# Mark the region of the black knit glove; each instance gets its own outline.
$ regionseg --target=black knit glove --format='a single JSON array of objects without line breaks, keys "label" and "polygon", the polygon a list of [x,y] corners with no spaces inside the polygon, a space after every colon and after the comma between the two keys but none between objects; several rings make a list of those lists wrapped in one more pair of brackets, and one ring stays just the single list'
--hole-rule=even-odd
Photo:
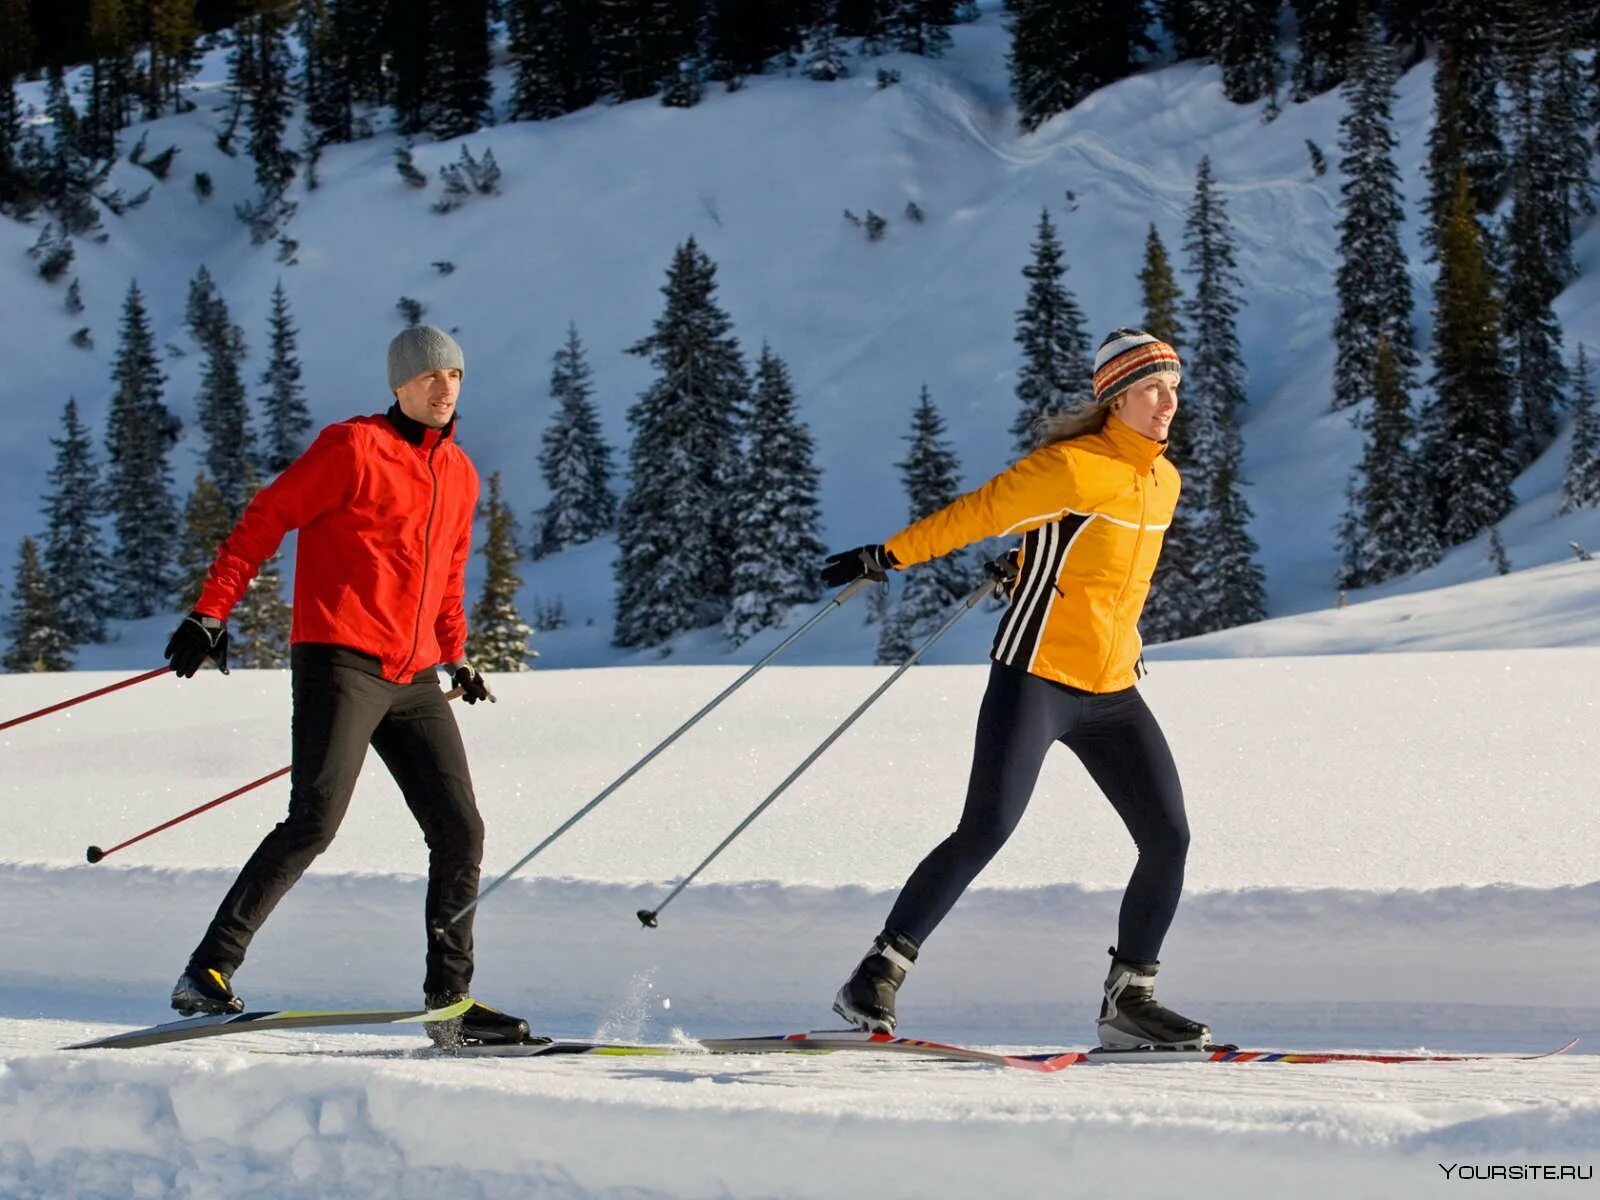
[{"label": "black knit glove", "polygon": [[899,563],[883,544],[873,544],[830,555],[826,558],[821,573],[821,578],[824,585],[831,588],[845,586],[863,577],[878,582],[884,582],[889,570],[897,568]]},{"label": "black knit glove", "polygon": [[484,699],[492,702],[496,700],[480,672],[467,663],[451,664],[451,680],[454,686],[461,690],[463,698],[467,704],[472,705]]},{"label": "black knit glove", "polygon": [[988,560],[983,565],[983,569],[987,575],[1001,584],[1001,592],[1009,594],[1019,575],[1020,548],[1013,548],[1004,554]]},{"label": "black knit glove", "polygon": [[193,677],[207,659],[212,660],[223,674],[229,674],[227,662],[229,637],[225,624],[217,618],[191,612],[172,634],[164,650],[164,656],[168,659],[175,674],[182,678]]}]

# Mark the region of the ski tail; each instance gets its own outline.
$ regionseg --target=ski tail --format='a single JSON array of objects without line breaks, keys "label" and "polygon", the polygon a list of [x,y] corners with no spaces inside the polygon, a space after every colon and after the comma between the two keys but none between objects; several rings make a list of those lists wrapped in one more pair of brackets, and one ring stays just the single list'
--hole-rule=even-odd
[{"label": "ski tail", "polygon": [[437,1009],[371,1010],[276,1010],[200,1016],[129,1031],[63,1047],[67,1049],[131,1049],[243,1033],[289,1029],[446,1021],[463,1015],[474,1003],[470,998]]}]

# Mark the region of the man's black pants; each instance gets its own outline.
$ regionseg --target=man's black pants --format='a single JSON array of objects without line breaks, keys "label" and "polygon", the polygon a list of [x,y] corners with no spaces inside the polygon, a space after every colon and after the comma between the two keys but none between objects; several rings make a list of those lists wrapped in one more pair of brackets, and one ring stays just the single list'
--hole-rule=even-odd
[{"label": "man's black pants", "polygon": [[473,971],[472,913],[451,926],[447,920],[477,895],[483,834],[460,732],[433,670],[404,685],[387,681],[363,666],[371,661],[343,648],[302,645],[294,649],[291,794],[288,815],[262,841],[223,900],[191,961],[231,976],[243,962],[251,938],[307,867],[332,841],[345,814],[369,744],[377,751],[401,790],[429,848],[429,879],[426,898],[426,993],[467,992]]}]

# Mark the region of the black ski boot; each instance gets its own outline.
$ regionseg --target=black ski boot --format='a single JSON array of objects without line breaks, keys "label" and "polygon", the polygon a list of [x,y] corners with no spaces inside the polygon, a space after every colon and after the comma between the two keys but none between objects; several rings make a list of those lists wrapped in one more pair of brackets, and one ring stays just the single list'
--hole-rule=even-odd
[{"label": "black ski boot", "polygon": [[[444,1049],[451,1049],[465,1045],[535,1044],[549,1042],[548,1038],[530,1036],[528,1023],[524,1020],[491,1008],[474,1000],[471,1006],[462,1016],[446,1021],[424,1023],[425,1030],[436,1045]],[[460,993],[431,993],[424,998],[429,1011],[454,1005],[467,997]]]},{"label": "black ski boot", "polygon": [[171,1007],[183,1016],[232,1014],[244,1012],[244,1002],[232,990],[229,977],[217,969],[201,967],[191,962],[174,986],[171,995]]},{"label": "black ski boot", "polygon": [[1207,1026],[1183,1017],[1157,1003],[1153,995],[1158,963],[1134,963],[1118,958],[1112,947],[1112,966],[1104,985],[1104,993],[1098,1021],[1100,1046],[1111,1049],[1131,1049],[1141,1047],[1198,1048],[1210,1041],[1211,1033]]},{"label": "black ski boot", "polygon": [[896,1025],[895,994],[917,957],[919,946],[909,938],[886,929],[876,937],[872,947],[837,994],[833,1006],[835,1012],[858,1028],[875,1033],[892,1033]]}]

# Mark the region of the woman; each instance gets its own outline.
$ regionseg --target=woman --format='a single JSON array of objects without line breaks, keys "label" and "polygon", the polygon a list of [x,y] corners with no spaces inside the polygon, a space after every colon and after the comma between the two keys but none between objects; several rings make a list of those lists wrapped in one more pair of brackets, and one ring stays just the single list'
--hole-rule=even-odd
[{"label": "woman", "polygon": [[1117,329],[1096,352],[1093,402],[1043,422],[1039,447],[1008,470],[881,544],[830,556],[822,574],[829,587],[917,564],[989,537],[1023,534],[1019,574],[993,644],[990,682],[980,710],[968,793],[958,827],[914,870],[871,949],[836,996],[834,1011],[863,1029],[889,1033],[895,1026],[895,994],[927,938],[1014,830],[1027,805],[1046,752],[1058,740],[1077,755],[1116,809],[1140,851],[1124,899],[1098,1021],[1102,1046],[1194,1046],[1209,1040],[1210,1030],[1157,1004],[1153,994],[1158,954],[1180,897],[1189,835],[1177,771],[1160,728],[1134,686],[1141,669],[1141,644],[1136,626],[1179,494],[1178,472],[1164,456],[1181,376],[1175,349],[1142,330]]}]

